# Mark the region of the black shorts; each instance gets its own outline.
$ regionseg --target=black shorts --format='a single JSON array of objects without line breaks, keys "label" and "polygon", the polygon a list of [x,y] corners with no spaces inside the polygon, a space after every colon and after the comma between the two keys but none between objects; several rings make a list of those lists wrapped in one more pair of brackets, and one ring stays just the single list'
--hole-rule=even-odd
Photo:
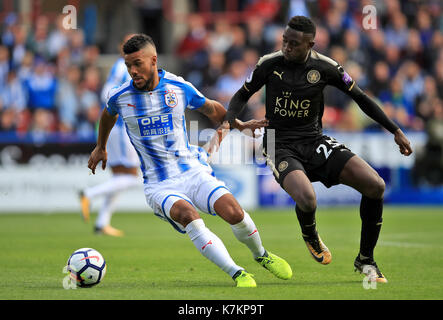
[{"label": "black shorts", "polygon": [[266,158],[267,164],[272,170],[276,181],[283,187],[282,183],[287,174],[295,170],[302,170],[312,182],[320,181],[328,188],[339,183],[339,176],[343,168],[348,160],[355,155],[343,144],[338,143],[335,139],[324,135],[317,140],[309,143],[285,144],[276,144],[274,156],[264,148],[263,153]]}]

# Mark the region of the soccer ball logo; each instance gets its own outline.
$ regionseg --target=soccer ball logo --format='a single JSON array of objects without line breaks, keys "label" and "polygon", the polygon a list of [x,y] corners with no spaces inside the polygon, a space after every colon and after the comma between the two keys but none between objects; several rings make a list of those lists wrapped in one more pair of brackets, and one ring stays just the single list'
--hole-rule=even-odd
[{"label": "soccer ball logo", "polygon": [[93,286],[97,284],[102,280],[105,275],[106,271],[106,263],[102,255],[97,251],[91,248],[82,248],[75,251],[70,257],[67,262],[66,269],[72,282],[74,282],[77,286],[82,287],[89,287]]}]

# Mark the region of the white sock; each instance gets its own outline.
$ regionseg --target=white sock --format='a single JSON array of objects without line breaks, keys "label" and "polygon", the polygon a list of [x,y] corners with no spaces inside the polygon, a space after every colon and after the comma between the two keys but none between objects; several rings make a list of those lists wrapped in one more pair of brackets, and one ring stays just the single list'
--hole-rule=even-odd
[{"label": "white sock", "polygon": [[114,194],[109,194],[105,196],[103,205],[101,207],[98,214],[95,225],[98,228],[102,228],[110,224],[111,218],[116,206],[118,195],[117,193],[112,193]]},{"label": "white sock", "polygon": [[244,212],[244,219],[240,222],[234,225],[231,225],[231,229],[238,240],[243,243],[249,248],[252,253],[254,258],[260,257],[264,255],[265,251],[258,231],[253,221],[249,215],[245,210]]},{"label": "white sock", "polygon": [[84,192],[85,196],[89,198],[93,198],[99,196],[110,194],[122,191],[134,186],[141,184],[139,177],[135,176],[131,174],[117,174],[112,176],[109,180],[101,184],[85,189]]},{"label": "white sock", "polygon": [[226,248],[221,240],[205,226],[204,222],[201,218],[193,221],[187,225],[185,229],[191,240],[199,251],[207,258],[232,277],[237,271],[243,268],[235,264],[235,263],[230,256]]}]

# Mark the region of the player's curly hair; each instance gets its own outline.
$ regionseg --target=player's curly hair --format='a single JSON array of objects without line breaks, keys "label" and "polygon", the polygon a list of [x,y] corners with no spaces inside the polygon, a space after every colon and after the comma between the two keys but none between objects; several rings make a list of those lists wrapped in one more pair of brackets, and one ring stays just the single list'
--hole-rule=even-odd
[{"label": "player's curly hair", "polygon": [[288,23],[288,26],[293,29],[299,31],[306,33],[312,34],[314,37],[316,33],[316,27],[312,20],[304,16],[293,16]]},{"label": "player's curly hair", "polygon": [[130,54],[135,52],[138,51],[143,48],[147,45],[152,45],[155,49],[155,44],[151,37],[145,34],[136,34],[127,41],[125,43],[123,46],[123,50],[124,54]]}]

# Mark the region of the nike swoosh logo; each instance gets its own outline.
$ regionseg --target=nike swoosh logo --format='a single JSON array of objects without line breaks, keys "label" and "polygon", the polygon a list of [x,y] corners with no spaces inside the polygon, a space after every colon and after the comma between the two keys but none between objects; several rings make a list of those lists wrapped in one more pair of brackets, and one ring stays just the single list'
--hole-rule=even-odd
[{"label": "nike swoosh logo", "polygon": [[136,108],[136,106],[132,104],[128,104],[130,103],[126,104],[130,107]]},{"label": "nike swoosh logo", "polygon": [[98,256],[88,256],[90,257],[85,257],[80,260],[81,261],[82,261],[86,259],[92,259],[93,258],[97,259],[97,262],[99,262],[99,260],[100,260]]},{"label": "nike swoosh logo", "polygon": [[212,244],[212,242],[210,239],[209,242],[202,247],[202,251],[203,250],[210,244]]},{"label": "nike swoosh logo", "polygon": [[251,236],[257,232],[259,231],[257,230],[256,228],[253,232],[248,235],[248,237]]},{"label": "nike swoosh logo", "polygon": [[315,260],[321,263],[324,259],[324,257],[322,253],[318,254],[318,255],[316,254],[314,249],[313,248],[310,244],[306,242],[306,244],[308,247],[309,251]]}]

